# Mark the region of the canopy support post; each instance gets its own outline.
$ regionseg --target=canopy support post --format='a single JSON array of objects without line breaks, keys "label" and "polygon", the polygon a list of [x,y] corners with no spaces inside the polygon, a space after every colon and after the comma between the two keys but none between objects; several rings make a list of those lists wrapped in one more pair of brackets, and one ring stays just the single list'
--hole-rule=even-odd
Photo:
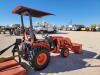
[{"label": "canopy support post", "polygon": [[21,19],[22,31],[23,35],[25,30],[24,27],[23,16],[24,15],[20,15]]},{"label": "canopy support post", "polygon": [[29,11],[29,15],[30,25],[30,35],[31,39],[34,39],[33,43],[36,39],[36,37],[34,32],[33,31],[33,26],[32,21],[32,17]]}]

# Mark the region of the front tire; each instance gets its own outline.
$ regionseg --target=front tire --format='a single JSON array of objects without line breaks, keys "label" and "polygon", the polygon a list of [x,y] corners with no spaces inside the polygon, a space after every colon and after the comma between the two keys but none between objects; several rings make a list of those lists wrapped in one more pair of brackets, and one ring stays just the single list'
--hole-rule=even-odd
[{"label": "front tire", "polygon": [[61,50],[61,56],[64,57],[68,57],[69,53],[69,49],[65,47],[64,46]]}]

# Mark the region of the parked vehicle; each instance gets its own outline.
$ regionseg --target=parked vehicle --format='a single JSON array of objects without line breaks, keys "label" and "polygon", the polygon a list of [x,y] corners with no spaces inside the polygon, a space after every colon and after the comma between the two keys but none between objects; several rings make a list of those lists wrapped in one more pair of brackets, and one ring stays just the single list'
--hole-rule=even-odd
[{"label": "parked vehicle", "polygon": [[5,34],[6,33],[5,26],[0,26],[0,35],[1,33]]},{"label": "parked vehicle", "polygon": [[91,25],[89,28],[90,31],[96,31],[96,25],[94,24],[95,25]]},{"label": "parked vehicle", "polygon": [[[15,46],[12,52],[13,52],[13,56],[15,53],[16,52],[18,52],[20,61],[21,61],[21,57],[22,58],[29,62],[29,64],[33,67],[34,67],[35,70],[41,70],[48,66],[48,65],[50,61],[50,53],[52,52],[57,53],[61,53],[59,54],[63,57],[68,57],[69,53],[69,51],[72,51],[76,53],[80,53],[78,54],[82,53],[83,49],[82,51],[82,44],[74,43],[67,37],[56,36],[52,36],[44,35],[44,39],[37,39],[35,35],[32,31],[33,30],[32,21],[32,17],[40,18],[44,16],[50,15],[54,15],[53,14],[41,11],[26,7],[22,6],[19,6],[13,10],[14,15],[15,14],[19,14],[21,17],[22,24],[24,32],[22,33],[24,34],[23,37],[22,42],[21,39],[17,39],[15,45]],[[26,31],[24,29],[23,16],[29,16],[30,20],[30,36],[28,36],[26,35]],[[18,47],[21,43],[21,47],[20,47],[21,49],[19,50],[19,47]]]},{"label": "parked vehicle", "polygon": [[96,25],[96,31],[100,31],[100,25]]},{"label": "parked vehicle", "polygon": [[76,25],[72,25],[72,30],[77,31],[81,31],[82,28],[86,28],[85,27],[84,25],[78,25],[74,24]]},{"label": "parked vehicle", "polygon": [[88,30],[89,32],[89,27],[85,27],[87,32]]}]

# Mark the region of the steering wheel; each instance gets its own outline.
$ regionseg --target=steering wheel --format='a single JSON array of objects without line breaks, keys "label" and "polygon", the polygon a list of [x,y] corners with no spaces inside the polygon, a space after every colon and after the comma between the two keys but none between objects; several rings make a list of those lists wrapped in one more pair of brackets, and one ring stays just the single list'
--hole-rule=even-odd
[{"label": "steering wheel", "polygon": [[48,34],[44,33],[46,34],[42,34],[42,37],[46,39],[48,38]]}]

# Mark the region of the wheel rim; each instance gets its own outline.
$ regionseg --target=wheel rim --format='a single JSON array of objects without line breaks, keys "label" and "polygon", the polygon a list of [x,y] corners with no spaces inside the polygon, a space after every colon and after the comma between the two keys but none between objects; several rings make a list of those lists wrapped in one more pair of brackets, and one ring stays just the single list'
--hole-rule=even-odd
[{"label": "wheel rim", "polygon": [[37,63],[38,65],[42,65],[45,64],[46,60],[47,62],[47,55],[45,53],[41,53],[41,55],[40,53],[37,59]]},{"label": "wheel rim", "polygon": [[64,56],[68,56],[69,53],[66,49],[64,52]]}]

